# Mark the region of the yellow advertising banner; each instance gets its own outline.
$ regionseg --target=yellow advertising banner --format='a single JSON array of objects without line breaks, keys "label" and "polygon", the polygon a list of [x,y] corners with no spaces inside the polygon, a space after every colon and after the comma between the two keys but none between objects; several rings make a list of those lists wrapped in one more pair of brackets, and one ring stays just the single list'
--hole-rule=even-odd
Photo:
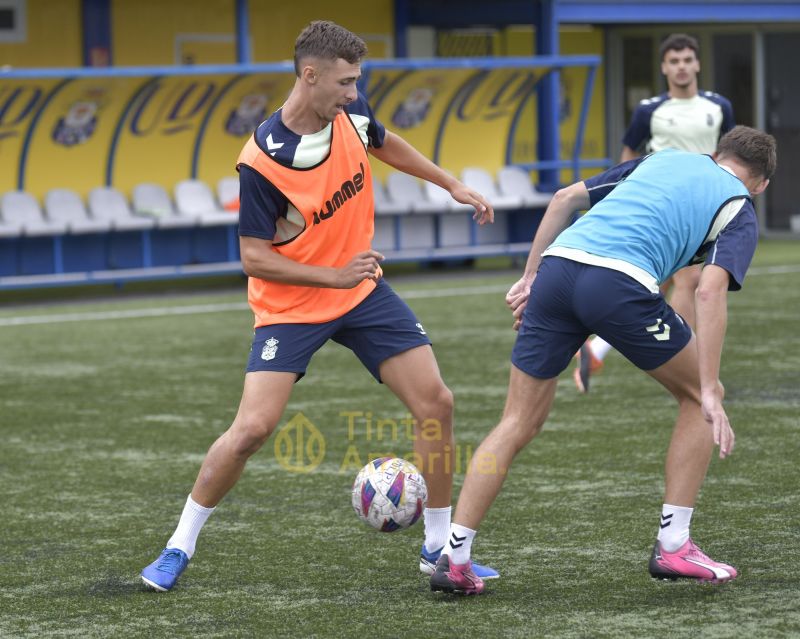
[{"label": "yellow advertising banner", "polygon": [[0,193],[19,189],[20,167],[24,165],[25,151],[29,133],[38,115],[45,106],[54,89],[65,80],[62,79],[8,79],[0,83]]},{"label": "yellow advertising banner", "polygon": [[539,69],[498,69],[474,76],[470,82],[463,87],[449,109],[449,116],[440,128],[435,156],[437,162],[458,175],[464,168],[472,166],[485,169],[493,174],[507,162],[506,156],[519,112],[528,101],[534,102],[536,84],[543,71]]},{"label": "yellow advertising banner", "polygon": [[259,74],[238,77],[226,87],[217,100],[208,110],[202,128],[198,133],[193,159],[192,175],[205,182],[213,189],[221,177],[236,175],[235,165],[239,154],[247,139],[261,122],[283,105],[296,80],[294,74]]},{"label": "yellow advertising banner", "polygon": [[22,180],[23,189],[40,197],[53,188],[69,188],[86,197],[91,189],[105,184],[109,162],[113,157],[114,142],[121,119],[132,99],[146,82],[148,78],[100,77],[96,78],[78,78],[65,82],[54,92],[33,126],[24,161]]},{"label": "yellow advertising banner", "polygon": [[234,82],[237,77],[231,75],[163,76],[151,80],[132,100],[121,123],[109,161],[108,182],[128,194],[136,184],[147,181],[161,185],[170,192],[178,182],[191,176],[195,148],[206,114],[229,83]]},{"label": "yellow advertising banner", "polygon": [[[469,69],[431,69],[411,72],[404,74],[385,90],[385,94],[379,102],[373,102],[373,108],[377,119],[383,123],[386,128],[402,137],[427,157],[435,160],[438,137],[442,128],[451,116],[450,109],[457,96],[469,80],[477,76],[480,72]],[[373,174],[383,180],[393,168],[376,161],[373,165]],[[448,165],[443,168],[454,170]]]},{"label": "yellow advertising banner", "polygon": [[[77,77],[48,79],[22,78],[0,79],[0,193],[21,188],[42,199],[48,190],[58,187],[71,188],[85,197],[94,186],[112,185],[130,197],[134,185],[152,181],[172,193],[178,181],[196,177],[214,189],[220,178],[235,175],[235,162],[246,139],[260,123],[283,104],[294,83],[295,74],[277,71],[268,73]],[[537,138],[536,97],[540,80],[551,69],[534,67],[485,70],[468,68],[369,70],[366,92],[378,120],[456,176],[467,166],[481,167],[493,173],[507,163],[535,162]],[[587,68],[561,69],[560,127],[562,159],[569,158],[575,146]],[[590,112],[581,156],[601,157],[604,149],[602,110],[596,100]],[[375,160],[373,174],[384,180],[392,169]]]}]

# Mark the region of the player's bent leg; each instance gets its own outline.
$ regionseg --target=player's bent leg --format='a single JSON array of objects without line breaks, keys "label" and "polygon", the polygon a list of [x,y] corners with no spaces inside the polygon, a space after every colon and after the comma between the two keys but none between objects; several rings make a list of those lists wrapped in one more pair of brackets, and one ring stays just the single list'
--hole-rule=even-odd
[{"label": "player's bent leg", "polygon": [[696,339],[693,335],[687,345],[676,355],[664,364],[647,373],[668,389],[678,402],[679,410],[668,450],[665,467],[665,503],[688,507],[693,507],[706,473],[713,450],[713,434],[701,411],[699,373],[697,355]]},{"label": "player's bent leg", "polygon": [[[483,578],[470,559],[471,545],[476,530],[499,492],[514,457],[540,431],[552,404],[557,382],[556,378],[544,379],[534,378],[512,365],[511,377],[506,405],[500,422],[483,441],[472,458],[451,529],[454,539],[450,539],[448,552],[440,557],[430,581],[431,590],[463,594],[480,594],[484,589]],[[470,528],[472,533],[465,532],[463,537],[455,538],[455,529]]]},{"label": "player's bent leg", "polygon": [[[453,430],[453,418],[454,402],[452,393],[443,382],[432,348],[427,344],[409,349],[391,357],[381,363],[379,370],[381,379],[409,409],[415,422],[414,463],[419,467],[425,478],[429,494],[426,510],[426,540],[421,548],[419,564],[420,571],[428,575],[432,574],[444,548],[450,521],[449,512],[452,496],[452,478],[455,450]],[[429,529],[430,509],[439,509],[446,514],[441,527],[441,536]],[[481,579],[499,578],[499,573],[490,567],[474,564],[473,569]]]},{"label": "player's bent leg", "polygon": [[204,507],[214,507],[237,482],[249,457],[259,449],[275,429],[286,405],[297,377],[296,373],[264,371],[246,373],[243,393],[238,412],[231,426],[210,448],[202,465],[192,491],[192,498]]},{"label": "player's bent leg", "polygon": [[[577,390],[581,393],[588,393],[590,384],[590,376],[597,373],[604,367],[603,359],[612,347],[600,337],[596,337],[591,340],[587,340],[576,354],[577,363],[573,373],[573,380]],[[602,353],[602,357],[598,356],[596,349]]]},{"label": "player's bent leg", "polygon": [[452,496],[452,479],[454,450],[453,419],[454,402],[452,393],[442,380],[431,346],[425,345],[407,350],[385,360],[380,366],[381,380],[407,407],[415,421],[414,461],[424,475],[429,491],[428,506],[434,508],[450,506]]},{"label": "player's bent leg", "polygon": [[458,502],[454,522],[476,531],[499,492],[514,458],[540,431],[549,413],[556,392],[557,378],[543,379],[532,377],[512,364],[507,400],[502,419],[483,441],[473,455]]},{"label": "player's bent leg", "polygon": [[[674,357],[658,368],[647,372],[671,392],[679,403],[679,412],[673,432],[665,465],[665,492],[664,503],[687,508],[693,508],[706,474],[714,447],[712,430],[702,415],[700,400],[700,386],[697,357],[696,340],[694,335],[687,345]],[[649,572],[653,578],[668,580],[684,578],[715,584],[722,584],[737,577],[738,571],[730,565],[712,560],[696,546],[690,538],[678,548],[670,552],[663,546],[661,541],[656,541],[649,564]]]},{"label": "player's bent leg", "polygon": [[701,265],[691,265],[683,268],[677,271],[672,277],[674,284],[673,290],[670,299],[670,305],[693,329],[695,322],[695,292],[699,283],[702,267]]},{"label": "player's bent leg", "polygon": [[231,427],[211,446],[205,458],[177,529],[165,548],[154,562],[143,569],[141,577],[146,586],[158,592],[165,592],[171,590],[188,565],[193,554],[195,541],[205,520],[216,505],[235,484],[241,474],[247,459],[260,448],[275,428],[291,393],[297,373],[271,372],[251,372],[246,375],[243,393],[238,412]]}]

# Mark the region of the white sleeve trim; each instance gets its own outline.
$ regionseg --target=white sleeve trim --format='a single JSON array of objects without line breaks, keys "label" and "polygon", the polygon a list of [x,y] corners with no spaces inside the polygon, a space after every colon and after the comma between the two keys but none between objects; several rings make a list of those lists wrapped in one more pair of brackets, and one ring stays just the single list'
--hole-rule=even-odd
[{"label": "white sleeve trim", "polygon": [[714,221],[705,240],[706,242],[715,241],[721,232],[735,217],[740,211],[747,200],[744,196],[730,201],[721,208]]}]

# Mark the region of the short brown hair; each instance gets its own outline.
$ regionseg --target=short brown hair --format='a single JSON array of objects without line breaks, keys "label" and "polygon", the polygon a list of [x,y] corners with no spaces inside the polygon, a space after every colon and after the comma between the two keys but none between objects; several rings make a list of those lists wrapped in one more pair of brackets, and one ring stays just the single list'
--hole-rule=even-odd
[{"label": "short brown hair", "polygon": [[738,160],[747,167],[752,177],[762,176],[766,179],[770,179],[775,172],[777,163],[776,140],[772,135],[743,125],[738,125],[724,135],[718,143],[717,152],[719,157],[732,156]]},{"label": "short brown hair", "polygon": [[668,51],[679,51],[688,48],[694,51],[696,57],[699,59],[699,42],[693,37],[682,33],[670,34],[661,44],[659,51],[662,62]]},{"label": "short brown hair", "polygon": [[300,62],[303,58],[312,57],[335,61],[340,58],[354,65],[367,55],[367,47],[363,39],[334,22],[320,20],[311,22],[298,36],[295,43],[294,62],[295,70],[298,77],[300,76]]}]

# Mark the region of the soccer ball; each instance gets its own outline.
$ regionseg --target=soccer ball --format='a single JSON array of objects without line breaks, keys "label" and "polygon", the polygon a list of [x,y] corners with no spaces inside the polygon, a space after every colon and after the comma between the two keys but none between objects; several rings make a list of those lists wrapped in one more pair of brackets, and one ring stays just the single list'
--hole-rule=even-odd
[{"label": "soccer ball", "polygon": [[381,532],[392,532],[410,527],[421,517],[427,500],[427,487],[423,476],[413,464],[401,458],[383,457],[374,460],[365,465],[356,476],[352,489],[352,504],[356,513],[361,520]]}]

